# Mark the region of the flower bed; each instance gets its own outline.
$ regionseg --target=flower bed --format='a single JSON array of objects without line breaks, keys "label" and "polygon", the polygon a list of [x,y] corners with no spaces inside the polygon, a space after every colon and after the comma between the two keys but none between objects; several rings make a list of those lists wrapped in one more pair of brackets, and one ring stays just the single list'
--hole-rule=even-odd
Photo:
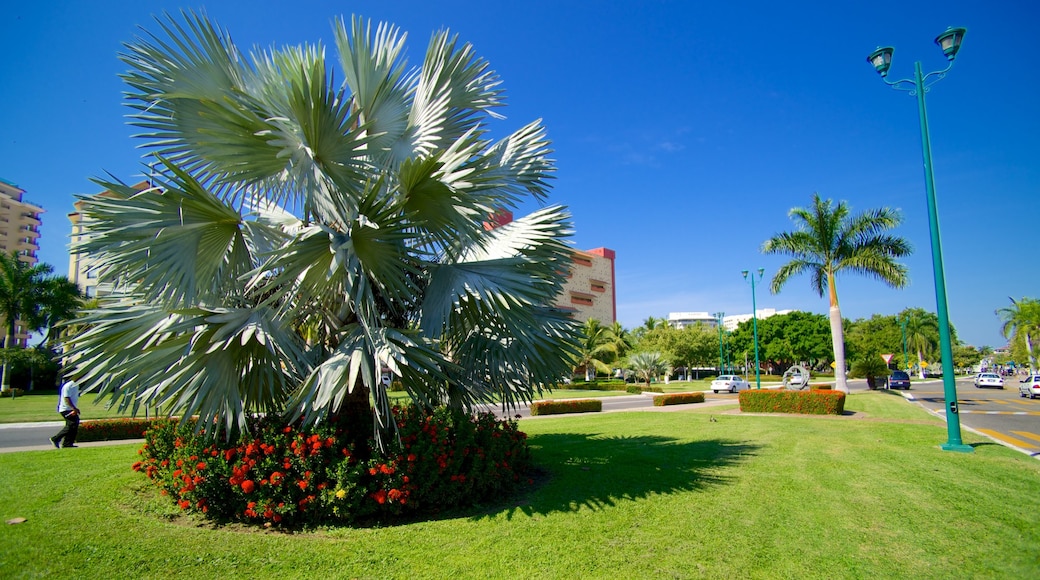
[{"label": "flower bed", "polygon": [[796,391],[784,390],[764,390],[754,389],[739,392],[740,411],[746,412],[787,413],[812,414],[832,414],[839,415],[843,413],[846,396],[844,392],[831,390]]},{"label": "flower bed", "polygon": [[169,419],[143,419],[121,418],[119,419],[108,419],[84,421],[80,423],[77,440],[81,442],[118,440],[131,439],[140,439],[144,437],[146,431],[160,422],[169,422]]},{"label": "flower bed", "polygon": [[414,407],[392,409],[400,436],[386,455],[375,454],[371,439],[362,450],[354,447],[347,427],[331,421],[307,430],[272,419],[257,420],[247,435],[235,441],[209,440],[191,435],[191,426],[179,427],[173,421],[158,424],[148,431],[140,460],[132,468],[143,473],[182,508],[222,521],[232,520],[283,526],[306,524],[346,523],[445,510],[500,498],[526,481],[531,459],[524,432],[519,431],[515,422],[497,420],[490,412],[475,417],[442,408],[427,414]]},{"label": "flower bed", "polygon": [[678,393],[654,396],[653,401],[654,406],[660,406],[695,403],[703,403],[705,399],[704,393],[698,392],[694,393]]},{"label": "flower bed", "polygon": [[575,413],[596,412],[602,411],[602,400],[598,399],[578,399],[574,400],[560,401],[549,400],[533,402],[530,406],[531,416]]}]

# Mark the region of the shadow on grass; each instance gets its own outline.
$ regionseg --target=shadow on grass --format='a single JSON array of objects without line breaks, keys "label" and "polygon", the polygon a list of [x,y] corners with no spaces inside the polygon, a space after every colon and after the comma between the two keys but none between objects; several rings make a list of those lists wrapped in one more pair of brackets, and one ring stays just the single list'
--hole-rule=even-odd
[{"label": "shadow on grass", "polygon": [[731,440],[712,439],[692,442],[657,436],[622,437],[568,433],[533,435],[529,439],[536,463],[546,473],[537,488],[508,507],[487,511],[476,518],[505,513],[509,518],[518,511],[528,515],[575,511],[583,507],[598,510],[621,502],[644,498],[654,495],[697,490],[728,483],[729,478],[719,474],[719,468],[738,464],[756,453],[758,446]]}]

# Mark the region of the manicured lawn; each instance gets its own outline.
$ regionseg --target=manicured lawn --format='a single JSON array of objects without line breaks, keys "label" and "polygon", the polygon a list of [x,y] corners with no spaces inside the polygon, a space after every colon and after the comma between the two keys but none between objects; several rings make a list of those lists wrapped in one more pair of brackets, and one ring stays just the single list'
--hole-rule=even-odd
[{"label": "manicured lawn", "polygon": [[433,578],[904,578],[1035,577],[1040,561],[1040,462],[965,432],[965,441],[977,446],[974,454],[942,452],[945,425],[900,397],[876,392],[851,395],[846,407],[862,416],[830,417],[740,415],[720,408],[687,411],[610,413],[522,420],[538,462],[551,474],[525,497],[504,504],[416,523],[371,529],[324,529],[295,534],[202,524],[184,518],[128,466],[137,458],[134,445],[0,454],[0,518],[26,517],[26,523],[0,526],[0,577],[192,578],[319,577]]},{"label": "manicured lawn", "polygon": [[[0,398],[0,423],[36,422],[41,421],[61,421],[62,417],[57,412],[58,395],[56,390],[35,390],[14,398]],[[80,397],[79,406],[84,420],[114,418],[130,415],[119,414],[117,409],[106,409],[104,403],[94,404],[95,397],[91,394],[87,394]]]}]

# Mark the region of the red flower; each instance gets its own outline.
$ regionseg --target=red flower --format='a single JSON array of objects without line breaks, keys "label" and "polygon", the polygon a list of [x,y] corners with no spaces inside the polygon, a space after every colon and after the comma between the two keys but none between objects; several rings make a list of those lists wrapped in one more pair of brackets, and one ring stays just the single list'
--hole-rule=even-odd
[{"label": "red flower", "polygon": [[370,497],[375,500],[379,504],[385,504],[387,497],[387,492],[381,489],[371,494],[370,493]]},{"label": "red flower", "polygon": [[191,502],[187,500],[181,500],[177,503],[181,509],[187,509],[191,506]]},{"label": "red flower", "polygon": [[298,482],[297,480],[297,485],[301,490],[305,490],[308,486],[308,482],[304,480],[299,480]]},{"label": "red flower", "polygon": [[241,487],[244,493],[248,494],[253,492],[255,488],[255,483],[251,480],[246,480],[242,482]]},{"label": "red flower", "polygon": [[204,462],[199,462],[198,464],[197,462],[196,469],[199,470],[203,470],[206,468],[207,464]]}]

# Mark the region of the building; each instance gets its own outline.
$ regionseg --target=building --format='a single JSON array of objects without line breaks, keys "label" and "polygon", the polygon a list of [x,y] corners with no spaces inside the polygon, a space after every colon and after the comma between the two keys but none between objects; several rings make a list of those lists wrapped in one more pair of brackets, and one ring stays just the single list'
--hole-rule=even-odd
[{"label": "building", "polygon": [[[99,284],[97,276],[97,268],[91,261],[89,256],[70,251],[68,279],[79,286],[85,297],[92,298],[112,294],[113,290],[111,283]],[[80,242],[84,231],[83,201],[74,202],[75,211],[67,214],[71,224],[71,237],[70,241],[73,248]],[[150,183],[145,180],[133,186],[135,190],[140,191],[151,187]],[[108,197],[118,197],[115,193],[106,190],[98,195]]]},{"label": "building", "polygon": [[[20,260],[34,266],[38,260],[40,230],[43,208],[24,199],[25,191],[14,184],[0,179],[0,251],[8,255],[12,252],[17,252]],[[25,346],[28,336],[20,322],[16,321],[15,330],[15,345],[5,346]],[[7,325],[0,316],[0,329]]]},{"label": "building", "polygon": [[[570,312],[573,318],[581,323],[589,319],[595,319],[605,326],[613,324],[616,320],[615,261],[616,253],[610,249],[603,247],[589,250],[573,250],[572,263],[563,289],[553,305],[562,310]],[[487,229],[504,226],[514,220],[510,211],[500,211],[490,217],[484,225]]]},{"label": "building", "polygon": [[716,328],[718,321],[714,315],[707,312],[673,312],[668,314],[668,324],[673,327],[680,330],[687,327],[700,324],[707,328]]},{"label": "building", "polygon": [[[696,324],[700,324],[707,328],[716,328],[718,324],[717,317],[707,312],[669,312],[668,321],[669,325],[677,329],[682,329]],[[752,313],[723,316],[723,327],[728,331],[733,331],[742,323],[752,319]],[[794,310],[777,310],[772,308],[756,309],[757,318],[761,320],[772,316],[790,313]]]}]

